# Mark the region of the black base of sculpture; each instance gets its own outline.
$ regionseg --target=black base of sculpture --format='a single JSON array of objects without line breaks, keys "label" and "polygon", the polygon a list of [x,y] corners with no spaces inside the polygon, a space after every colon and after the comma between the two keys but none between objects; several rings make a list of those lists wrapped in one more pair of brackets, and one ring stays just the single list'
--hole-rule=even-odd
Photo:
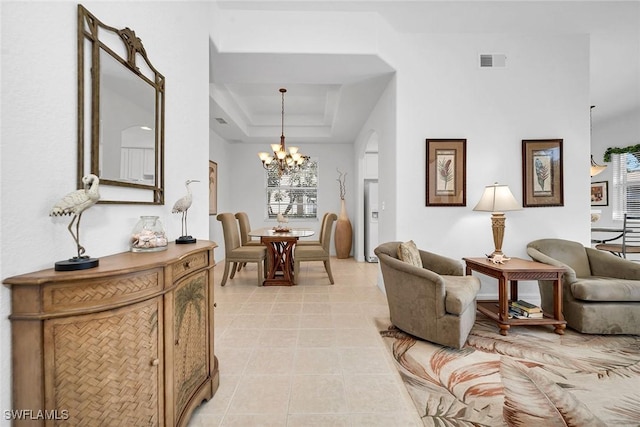
[{"label": "black base of sculpture", "polygon": [[190,236],[181,236],[175,240],[175,243],[178,244],[189,244],[196,243],[196,239],[189,235]]},{"label": "black base of sculpture", "polygon": [[87,256],[81,257],[75,257],[67,260],[59,261],[55,263],[55,271],[72,271],[88,269],[96,267],[99,265],[99,259],[91,258]]}]

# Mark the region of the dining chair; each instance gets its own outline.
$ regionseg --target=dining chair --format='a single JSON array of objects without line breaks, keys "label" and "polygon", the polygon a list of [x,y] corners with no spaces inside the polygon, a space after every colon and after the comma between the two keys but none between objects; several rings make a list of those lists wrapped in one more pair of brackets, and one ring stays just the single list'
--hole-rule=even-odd
[{"label": "dining chair", "polygon": [[[266,246],[242,246],[236,218],[233,213],[222,213],[217,216],[217,220],[221,222],[223,230],[225,246],[225,266],[221,286],[225,285],[228,277],[233,279],[239,264],[253,262],[257,263],[258,277],[258,286],[263,285],[264,275],[265,272],[263,267],[266,257]],[[230,264],[233,263],[233,266],[229,277]]]},{"label": "dining chair", "polygon": [[300,262],[319,261],[323,261],[325,269],[328,275],[331,284],[334,284],[334,280],[332,275],[330,261],[330,244],[333,224],[337,219],[337,215],[334,213],[328,213],[320,232],[320,245],[296,245],[294,252],[294,283],[298,283],[299,280]]},{"label": "dining chair", "polygon": [[299,246],[305,246],[312,245],[321,246],[322,234],[326,220],[330,214],[330,212],[326,212],[323,216],[321,223],[320,229],[319,236],[317,240],[309,240],[305,239],[303,240],[299,240],[297,244]]},{"label": "dining chair", "polygon": [[621,243],[614,243],[608,242],[596,245],[595,248],[601,250],[610,252],[617,256],[626,259],[628,254],[640,254],[640,217],[628,215],[625,213],[623,221],[623,231]]}]

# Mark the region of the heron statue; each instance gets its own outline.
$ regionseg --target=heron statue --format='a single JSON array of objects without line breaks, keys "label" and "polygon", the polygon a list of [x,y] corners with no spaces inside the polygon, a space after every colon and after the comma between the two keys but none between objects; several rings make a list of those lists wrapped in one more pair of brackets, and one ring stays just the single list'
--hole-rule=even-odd
[{"label": "heron statue", "polygon": [[77,256],[66,261],[57,262],[55,266],[57,270],[74,270],[90,268],[94,267],[98,265],[98,260],[84,255],[85,249],[80,243],[79,227],[82,215],[85,211],[100,200],[99,187],[99,180],[96,175],[90,174],[82,177],[83,188],[70,193],[63,197],[59,202],[54,205],[49,214],[51,216],[58,216],[73,215],[68,227],[68,229],[76,244],[77,248]]},{"label": "heron statue", "polygon": [[176,241],[177,244],[195,243],[196,239],[189,235],[187,229],[187,212],[190,207],[192,203],[192,194],[189,185],[193,182],[201,182],[198,180],[188,180],[184,183],[187,190],[187,194],[183,197],[176,201],[173,207],[172,213],[182,213],[182,234]]}]

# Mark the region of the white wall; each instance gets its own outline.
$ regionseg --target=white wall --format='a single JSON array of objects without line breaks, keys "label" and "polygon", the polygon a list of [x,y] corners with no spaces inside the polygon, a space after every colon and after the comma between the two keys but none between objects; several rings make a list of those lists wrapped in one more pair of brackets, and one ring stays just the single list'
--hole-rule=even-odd
[{"label": "white wall", "polygon": [[[366,177],[364,158],[368,143],[372,134],[377,136],[378,163],[376,173],[379,183],[379,195],[380,199],[378,228],[379,236],[379,243],[395,239],[395,221],[389,220],[395,217],[395,176],[393,172],[395,164],[396,130],[396,85],[394,76],[385,89],[358,135],[355,142],[356,163],[358,167],[357,192],[358,196],[357,215],[358,220],[354,229],[356,241],[356,258],[360,261],[364,261],[364,226],[362,218],[364,218],[364,181]],[[384,179],[380,179],[380,169],[385,169]]]},{"label": "white wall", "polygon": [[[1,142],[2,222],[1,278],[52,267],[55,262],[75,255],[75,245],[67,230],[69,217],[51,219],[48,215],[50,208],[65,194],[76,188],[76,114],[77,2],[59,2],[2,2],[1,18],[2,46]],[[95,205],[82,216],[81,241],[90,256],[97,257],[127,250],[129,233],[141,214],[159,215],[165,224],[170,240],[180,236],[180,216],[171,213],[173,202],[185,194],[184,180],[199,179],[201,184],[191,184],[195,199],[189,213],[189,233],[200,239],[208,239],[208,106],[208,4],[199,2],[102,2],[84,1],[83,5],[104,23],[118,28],[131,27],[142,40],[153,65],[166,77],[165,175],[166,201],[165,206]],[[0,349],[0,409],[11,409],[10,366],[10,324],[7,318],[10,311],[10,290],[3,285],[0,289],[0,339],[4,344]]]}]

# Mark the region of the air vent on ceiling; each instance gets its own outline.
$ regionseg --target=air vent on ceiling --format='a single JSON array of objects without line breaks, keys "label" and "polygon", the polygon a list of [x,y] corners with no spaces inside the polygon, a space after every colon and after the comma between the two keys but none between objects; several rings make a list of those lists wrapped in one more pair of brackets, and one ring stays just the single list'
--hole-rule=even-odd
[{"label": "air vent on ceiling", "polygon": [[224,119],[220,117],[216,117],[215,120],[220,124],[227,124],[227,123]]},{"label": "air vent on ceiling", "polygon": [[506,54],[480,54],[480,68],[506,68]]}]

